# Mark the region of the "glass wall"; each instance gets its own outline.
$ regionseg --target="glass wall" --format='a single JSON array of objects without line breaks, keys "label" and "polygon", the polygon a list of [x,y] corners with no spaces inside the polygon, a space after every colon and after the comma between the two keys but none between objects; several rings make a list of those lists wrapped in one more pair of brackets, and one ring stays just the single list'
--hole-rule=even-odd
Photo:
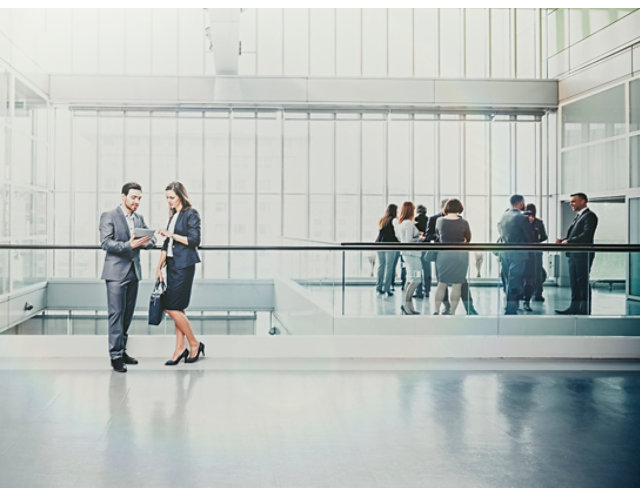
[{"label": "glass wall", "polygon": [[[526,117],[507,116],[493,121],[483,116],[415,114],[389,112],[265,111],[148,112],[134,111],[71,111],[56,108],[55,231],[55,244],[98,244],[98,213],[119,204],[121,183],[135,180],[143,185],[143,200],[140,210],[150,227],[161,228],[168,222],[163,190],[172,179],[184,182],[203,219],[203,244],[259,245],[280,244],[286,239],[331,242],[372,242],[377,237],[377,222],[389,202],[413,201],[424,204],[432,216],[442,197],[459,197],[465,205],[465,215],[472,224],[474,242],[488,242],[497,240],[496,224],[514,191],[521,192],[541,210],[549,192],[539,179],[544,166],[539,150],[542,123]],[[269,272],[269,261],[244,253],[207,252],[198,273],[199,277],[259,277]],[[103,263],[100,253],[77,251],[72,254],[56,252],[54,277],[97,277]],[[143,254],[146,277],[155,265],[157,254]],[[360,275],[362,263],[349,263],[354,275]],[[491,263],[484,265],[484,275],[496,274]]]},{"label": "glass wall", "polygon": [[561,106],[562,123],[561,136],[561,193],[569,194],[578,190],[598,194],[616,193],[638,185],[637,135],[639,134],[635,123],[638,113],[638,86],[640,80],[636,79],[607,89]]},{"label": "glass wall", "polygon": [[[47,212],[50,195],[49,180],[49,110],[46,100],[10,72],[0,72],[0,179],[0,244],[42,244],[48,241],[48,223]],[[4,250],[0,259],[0,295],[46,280],[46,254],[40,251]]]},{"label": "glass wall", "polygon": [[547,9],[548,21],[548,55],[551,56],[586,38],[590,35],[602,29],[635,10],[631,8],[602,8],[580,9],[568,9]]},{"label": "glass wall", "polygon": [[[640,198],[629,198],[629,221],[630,231],[629,242],[633,244],[640,244]],[[629,253],[629,294],[636,297],[640,298],[640,253]]]}]

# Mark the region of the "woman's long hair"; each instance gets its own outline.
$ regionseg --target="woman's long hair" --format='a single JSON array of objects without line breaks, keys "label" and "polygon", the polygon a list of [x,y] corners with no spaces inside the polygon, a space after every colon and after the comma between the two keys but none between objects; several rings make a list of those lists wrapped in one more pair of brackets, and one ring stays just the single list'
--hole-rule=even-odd
[{"label": "woman's long hair", "polygon": [[397,205],[393,204],[389,204],[386,209],[385,214],[379,221],[379,228],[381,229],[397,217]]},{"label": "woman's long hair", "polygon": [[[181,202],[182,206],[182,210],[188,210],[192,205],[187,193],[185,186],[181,182],[175,181],[170,183],[165,189],[165,191],[173,191],[177,195]],[[173,208],[169,208],[169,215],[170,217],[175,214],[176,210]]]},{"label": "woman's long hair", "polygon": [[402,204],[401,212],[399,217],[398,222],[401,223],[405,220],[414,220],[415,207],[413,203],[409,201],[407,201]]}]

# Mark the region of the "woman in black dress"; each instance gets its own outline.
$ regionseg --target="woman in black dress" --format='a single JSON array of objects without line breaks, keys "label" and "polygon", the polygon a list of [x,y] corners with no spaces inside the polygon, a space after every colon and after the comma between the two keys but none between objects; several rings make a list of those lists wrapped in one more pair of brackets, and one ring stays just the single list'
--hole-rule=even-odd
[{"label": "woman in black dress", "polygon": [[[195,264],[201,262],[196,249],[200,245],[201,235],[201,221],[199,213],[192,206],[183,183],[175,181],[169,184],[165,190],[165,195],[168,202],[170,213],[170,218],[167,228],[159,231],[165,238],[156,272],[156,279],[164,280],[161,269],[166,263],[167,282],[167,288],[164,298],[164,307],[166,312],[174,320],[176,331],[176,346],[172,357],[164,365],[176,365],[183,357],[186,363],[192,363],[198,360],[201,353],[204,357],[204,344],[196,339],[184,310],[188,307],[195,273]],[[185,336],[189,344],[190,350],[185,347],[184,341]]]}]

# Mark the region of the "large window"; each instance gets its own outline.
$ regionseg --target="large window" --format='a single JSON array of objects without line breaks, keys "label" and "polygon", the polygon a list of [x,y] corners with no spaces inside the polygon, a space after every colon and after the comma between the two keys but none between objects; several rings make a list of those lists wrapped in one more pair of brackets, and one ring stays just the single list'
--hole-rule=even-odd
[{"label": "large window", "polygon": [[[334,242],[375,240],[378,220],[389,202],[411,201],[425,205],[430,216],[435,213],[442,197],[459,197],[465,205],[465,215],[472,223],[475,241],[495,241],[495,225],[507,205],[508,196],[516,191],[524,193],[529,201],[539,203],[550,194],[537,179],[545,166],[538,151],[542,123],[520,116],[508,116],[492,121],[487,116],[437,115],[420,113],[299,111],[118,111],[70,112],[58,108],[55,203],[55,243],[98,244],[98,213],[119,204],[121,182],[133,180],[143,184],[143,199],[140,211],[152,228],[165,227],[168,216],[163,190],[172,179],[184,182],[196,208],[203,214],[203,244],[261,245],[310,240]],[[242,253],[205,252],[198,277],[253,277],[268,273],[271,261]],[[89,251],[68,253],[56,252],[55,277],[98,277],[103,258]],[[143,253],[143,277],[149,277],[157,261],[155,253]],[[86,166],[94,171],[77,177]],[[353,262],[350,271],[361,265]]]}]

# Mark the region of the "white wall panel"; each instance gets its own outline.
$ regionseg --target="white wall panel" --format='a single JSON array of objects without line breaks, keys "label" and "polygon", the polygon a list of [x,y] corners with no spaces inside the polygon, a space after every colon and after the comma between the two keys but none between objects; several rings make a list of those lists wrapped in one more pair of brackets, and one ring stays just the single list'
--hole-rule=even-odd
[{"label": "white wall panel", "polygon": [[125,73],[130,75],[143,74],[150,74],[152,65],[152,14],[150,9],[125,9],[125,33],[126,39],[125,62]]},{"label": "white wall panel", "polygon": [[124,74],[125,70],[125,49],[127,41],[125,37],[125,23],[124,10],[115,8],[113,9],[98,9],[98,72],[101,74]]}]

